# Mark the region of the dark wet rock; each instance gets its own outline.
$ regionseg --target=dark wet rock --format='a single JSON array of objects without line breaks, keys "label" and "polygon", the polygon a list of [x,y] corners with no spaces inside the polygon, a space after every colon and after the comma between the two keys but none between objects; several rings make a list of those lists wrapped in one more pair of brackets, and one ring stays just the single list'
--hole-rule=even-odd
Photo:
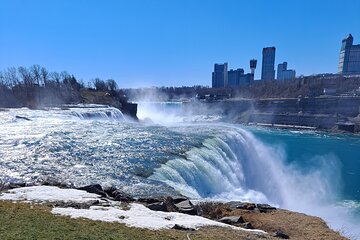
[{"label": "dark wet rock", "polygon": [[229,217],[224,217],[219,220],[219,221],[224,223],[233,225],[234,224],[245,223],[244,218],[243,220],[242,216],[227,216]]},{"label": "dark wet rock", "polygon": [[113,192],[113,197],[115,201],[130,202],[134,201],[134,198],[133,198],[128,194],[119,190],[117,190]]},{"label": "dark wet rock", "polygon": [[110,197],[115,198],[116,194],[115,196],[115,193],[118,189],[112,186],[111,187],[107,187],[102,190]]},{"label": "dark wet rock", "polygon": [[97,184],[92,184],[94,185],[89,185],[82,187],[78,188],[78,190],[83,190],[88,192],[91,193],[97,194],[103,197],[106,197],[107,199],[108,196],[104,191],[101,185]]},{"label": "dark wet rock", "polygon": [[32,120],[26,117],[16,115],[16,117],[15,115],[16,119],[22,119],[23,120],[30,121]]},{"label": "dark wet rock", "polygon": [[183,196],[174,196],[176,197],[172,197],[173,203],[176,204],[187,200],[189,199]]},{"label": "dark wet rock", "polygon": [[246,222],[241,224],[238,226],[248,229],[254,229],[251,223],[250,222]]},{"label": "dark wet rock", "polygon": [[197,230],[193,228],[189,228],[179,225],[180,224],[175,224],[172,228],[173,229],[187,231],[194,231]]},{"label": "dark wet rock", "polygon": [[164,202],[158,202],[156,203],[152,203],[147,205],[148,208],[155,211],[159,211],[168,212],[167,204]]},{"label": "dark wet rock", "polygon": [[257,204],[257,207],[261,213],[264,213],[274,211],[276,210],[276,208],[267,204]]},{"label": "dark wet rock", "polygon": [[275,237],[283,239],[289,239],[289,236],[281,231],[276,231],[271,235],[274,237]]},{"label": "dark wet rock", "polygon": [[158,198],[138,198],[137,201],[140,202],[149,204],[156,203],[160,201],[162,201],[162,199]]},{"label": "dark wet rock", "polygon": [[251,203],[243,202],[245,203],[240,203],[235,207],[238,209],[250,210],[254,210],[256,208],[256,204],[252,203]]},{"label": "dark wet rock", "polygon": [[178,202],[179,203],[174,204],[175,208],[178,212],[187,214],[192,215],[198,215],[198,213],[197,208],[189,201],[191,200],[186,199],[186,200]]}]

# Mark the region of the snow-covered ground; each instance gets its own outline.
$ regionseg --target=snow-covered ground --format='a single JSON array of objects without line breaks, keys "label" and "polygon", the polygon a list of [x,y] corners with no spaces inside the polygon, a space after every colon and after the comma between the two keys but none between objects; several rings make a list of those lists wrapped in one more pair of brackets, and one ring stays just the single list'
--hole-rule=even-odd
[{"label": "snow-covered ground", "polygon": [[52,186],[35,186],[31,187],[27,187],[12,189],[7,192],[0,195],[0,200],[20,201],[45,202],[54,202],[59,201],[64,202],[83,203],[92,202],[98,200],[100,200],[100,196],[96,194],[89,193],[85,191],[74,189],[64,189]]},{"label": "snow-covered ground", "polygon": [[[94,220],[112,222],[117,222],[126,224],[127,226],[151,229],[155,230],[160,229],[169,229],[177,225],[187,228],[196,229],[203,226],[214,226],[225,227],[262,234],[266,232],[259,230],[250,230],[236,227],[198,216],[193,216],[175,212],[164,212],[151,210],[141,204],[135,203],[130,203],[130,209],[124,210],[120,208],[118,202],[114,202],[109,200],[108,203],[112,203],[110,207],[96,206],[92,206],[88,209],[65,208],[57,207],[52,209],[52,214],[69,216],[73,218],[86,218]],[[73,189],[63,189],[51,186],[36,186],[13,189],[7,192],[0,194],[0,200],[21,201],[27,201],[39,203],[52,202],[59,202],[90,203],[97,200],[101,201],[101,197],[96,194],[92,194],[85,191]]]}]

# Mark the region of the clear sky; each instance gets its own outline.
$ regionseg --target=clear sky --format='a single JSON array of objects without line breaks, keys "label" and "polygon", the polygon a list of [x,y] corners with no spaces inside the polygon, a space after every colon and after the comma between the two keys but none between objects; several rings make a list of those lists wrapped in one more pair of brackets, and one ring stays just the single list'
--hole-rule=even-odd
[{"label": "clear sky", "polygon": [[258,59],[256,78],[260,77],[262,48],[268,46],[276,46],[276,64],[287,61],[288,67],[297,71],[297,75],[309,75],[315,73],[336,73],[341,40],[347,33],[352,33],[355,43],[360,43],[360,0],[203,0],[46,0],[0,0],[0,70],[13,66],[29,66],[33,64],[39,64],[52,71],[66,70],[86,82],[92,78],[115,79],[121,87],[156,86],[211,85],[211,74],[214,63],[229,62],[229,68],[243,68],[249,73],[249,59],[254,58]]}]

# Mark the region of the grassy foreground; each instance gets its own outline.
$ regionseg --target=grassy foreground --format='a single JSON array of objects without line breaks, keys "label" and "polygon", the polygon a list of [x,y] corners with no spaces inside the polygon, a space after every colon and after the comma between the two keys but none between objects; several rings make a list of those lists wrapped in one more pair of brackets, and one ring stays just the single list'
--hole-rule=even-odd
[{"label": "grassy foreground", "polygon": [[[25,203],[14,203],[6,201],[0,201],[0,239],[4,240],[11,239],[127,239],[132,240],[143,239],[258,239],[258,236],[248,233],[224,228],[212,227],[204,228],[194,232],[183,231],[179,230],[167,230],[155,231],[137,228],[127,227],[123,224],[117,223],[111,223],[81,219],[73,219],[63,216],[56,216],[51,213],[51,208],[44,205],[33,205]],[[261,239],[274,239],[269,236],[262,236]]]}]

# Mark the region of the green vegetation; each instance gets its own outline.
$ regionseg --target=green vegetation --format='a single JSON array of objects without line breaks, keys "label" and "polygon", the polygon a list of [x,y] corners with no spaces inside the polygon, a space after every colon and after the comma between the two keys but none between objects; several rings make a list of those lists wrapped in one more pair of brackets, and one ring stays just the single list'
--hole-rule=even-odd
[{"label": "green vegetation", "polygon": [[0,201],[0,238],[5,240],[10,239],[127,239],[131,240],[144,239],[187,239],[187,234],[190,239],[242,239],[242,237],[250,237],[247,239],[256,239],[256,236],[238,231],[227,229],[213,227],[200,230],[195,232],[191,232],[178,230],[168,230],[154,231],[145,229],[126,227],[124,224],[95,221],[84,219],[72,219],[68,217],[54,215],[50,212],[51,208],[44,205],[32,205],[25,203],[13,203],[4,201]]},{"label": "green vegetation", "polygon": [[0,239],[144,239],[144,235],[148,239],[171,239],[184,238],[184,233],[179,232],[161,231],[153,231],[126,227],[125,225],[117,223],[109,223],[97,221],[93,221],[84,219],[72,219],[68,217],[56,216],[51,213],[49,207],[42,205],[32,205],[21,203],[0,202]]}]

